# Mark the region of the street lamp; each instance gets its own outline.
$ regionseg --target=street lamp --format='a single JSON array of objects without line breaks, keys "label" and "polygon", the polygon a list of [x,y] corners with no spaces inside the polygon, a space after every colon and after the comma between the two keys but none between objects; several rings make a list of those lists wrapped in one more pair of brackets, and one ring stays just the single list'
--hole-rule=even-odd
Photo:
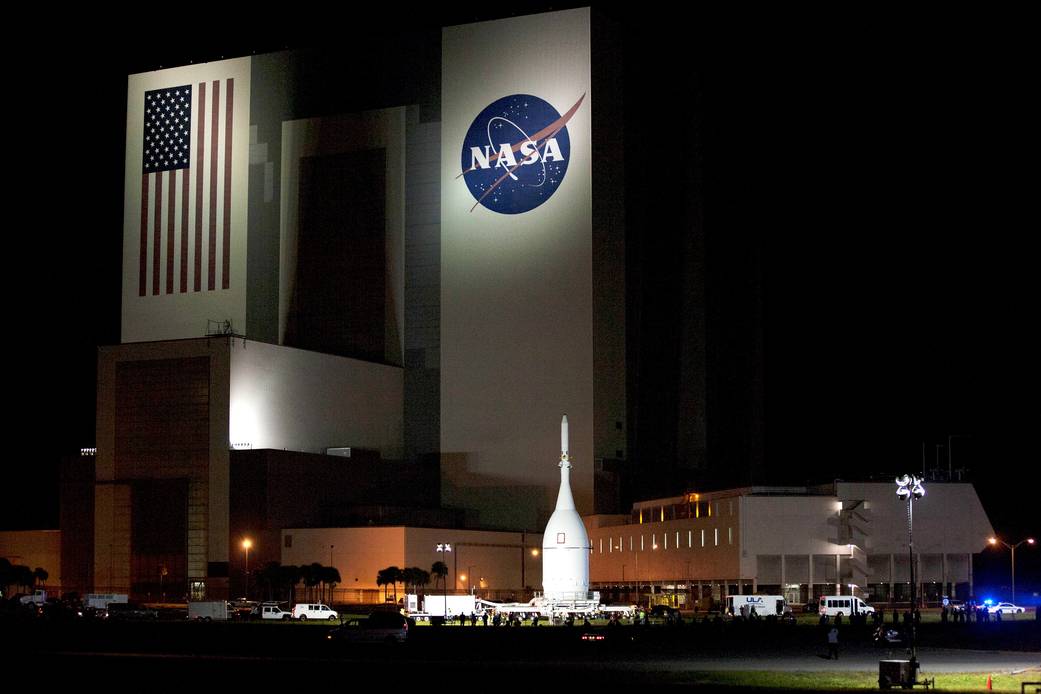
[{"label": "street lamp", "polygon": [[244,572],[245,576],[245,591],[244,591],[246,599],[248,600],[249,594],[248,590],[249,586],[248,561],[249,551],[252,546],[252,541],[247,538],[242,541],[242,547],[245,553],[245,568]]},{"label": "street lamp", "polygon": [[[436,551],[440,552],[442,558],[441,562],[447,574],[447,564],[445,560],[445,552],[452,552],[452,548],[450,543],[438,543],[436,546]],[[446,620],[448,615],[447,606],[447,576],[442,576],[444,605],[444,611],[443,615]]]},{"label": "street lamp", "polygon": [[917,666],[916,647],[917,597],[915,578],[915,568],[913,544],[913,503],[916,499],[920,499],[926,494],[921,479],[915,476],[906,474],[895,480],[898,487],[897,493],[898,498],[907,500],[908,535],[909,557],[909,573],[911,588],[911,661],[912,675]]},{"label": "street lamp", "polygon": [[1011,545],[995,537],[992,537],[987,541],[992,545],[1000,544],[1011,550],[1011,578],[1012,582],[1011,593],[1011,602],[1015,605],[1015,554],[1016,548],[1025,543],[1031,545],[1035,544],[1034,538],[1027,538],[1013,545]]}]

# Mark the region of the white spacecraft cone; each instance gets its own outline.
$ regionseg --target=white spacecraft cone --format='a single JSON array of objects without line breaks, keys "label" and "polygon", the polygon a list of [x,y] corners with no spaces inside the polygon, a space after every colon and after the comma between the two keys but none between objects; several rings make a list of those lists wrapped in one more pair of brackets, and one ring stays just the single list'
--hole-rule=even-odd
[{"label": "white spacecraft cone", "polygon": [[561,481],[555,510],[545,528],[543,542],[543,588],[545,597],[556,600],[583,600],[587,598],[589,583],[589,545],[588,534],[575,506],[569,479],[571,464],[568,451],[568,418],[564,414],[561,424],[561,455],[559,465],[561,472]]}]

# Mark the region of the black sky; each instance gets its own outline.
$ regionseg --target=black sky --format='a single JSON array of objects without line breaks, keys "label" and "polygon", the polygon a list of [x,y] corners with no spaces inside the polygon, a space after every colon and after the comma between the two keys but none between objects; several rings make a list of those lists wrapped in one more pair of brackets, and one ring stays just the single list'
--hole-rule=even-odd
[{"label": "black sky", "polygon": [[[1038,454],[1037,277],[1033,238],[1037,233],[1037,79],[1022,16],[776,13],[772,16],[656,15],[644,10],[604,10],[624,27],[626,167],[640,167],[639,230],[649,240],[642,275],[652,278],[691,232],[705,233],[711,340],[716,346],[716,388],[747,406],[760,385],[763,465],[791,474],[791,483],[921,469],[923,441],[929,466],[950,454],[976,484],[998,532],[1037,533]],[[64,29],[45,47],[26,45],[13,87],[23,112],[7,111],[8,160],[16,174],[8,230],[13,243],[8,276],[14,407],[1,527],[36,527],[56,522],[55,461],[93,442],[95,346],[118,342],[126,73],[187,62],[350,40],[351,31],[372,31],[389,41],[445,24],[503,16],[464,9],[415,15],[404,24],[390,9],[359,17],[341,32],[291,22],[276,29],[252,27],[225,38],[156,45],[151,39]],[[647,340],[676,339],[667,309],[647,315]],[[692,195],[689,171],[703,183],[696,212],[677,218],[668,211],[679,196]],[[662,299],[685,286],[679,275],[666,275],[655,290]],[[753,379],[747,370],[759,354],[762,369]],[[673,378],[666,363],[656,375],[663,384]],[[729,441],[741,441],[748,429],[736,427]]]}]

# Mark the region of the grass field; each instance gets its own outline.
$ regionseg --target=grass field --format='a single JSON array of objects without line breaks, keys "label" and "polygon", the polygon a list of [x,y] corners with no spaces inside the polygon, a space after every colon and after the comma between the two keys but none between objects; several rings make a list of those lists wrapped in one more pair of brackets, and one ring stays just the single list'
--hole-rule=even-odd
[{"label": "grass field", "polygon": [[[715,672],[695,673],[693,684],[726,687],[804,690],[849,691],[878,690],[878,672],[835,673],[797,672],[786,673],[755,671],[738,672]],[[941,673],[934,675],[927,673],[920,674],[921,678],[935,678],[935,691],[948,692],[972,692],[986,691],[987,678],[990,674],[992,690],[1000,692],[1020,692],[1024,682],[1041,682],[1041,670],[1032,670],[1015,674],[973,673]],[[1026,691],[1032,693],[1041,688],[1039,683],[1037,687],[1027,687]]]}]

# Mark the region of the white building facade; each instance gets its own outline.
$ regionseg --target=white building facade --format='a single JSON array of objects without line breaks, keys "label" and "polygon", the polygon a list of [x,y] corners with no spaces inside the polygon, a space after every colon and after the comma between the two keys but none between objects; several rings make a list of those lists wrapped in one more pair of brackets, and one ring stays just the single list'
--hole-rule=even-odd
[{"label": "white building facade", "polygon": [[[909,599],[909,562],[906,502],[897,498],[895,484],[839,482],[825,487],[751,487],[635,503],[631,517],[605,516],[587,518],[591,539],[590,588],[622,599],[650,593],[652,601],[691,607],[697,602],[721,601],[729,594],[761,593],[784,594],[792,604],[807,603],[824,594],[858,594],[873,602],[900,602]],[[973,594],[972,555],[985,547],[993,530],[971,483],[938,483],[927,486],[927,495],[914,505],[915,578],[926,601],[939,601],[944,595],[965,599]]]}]

